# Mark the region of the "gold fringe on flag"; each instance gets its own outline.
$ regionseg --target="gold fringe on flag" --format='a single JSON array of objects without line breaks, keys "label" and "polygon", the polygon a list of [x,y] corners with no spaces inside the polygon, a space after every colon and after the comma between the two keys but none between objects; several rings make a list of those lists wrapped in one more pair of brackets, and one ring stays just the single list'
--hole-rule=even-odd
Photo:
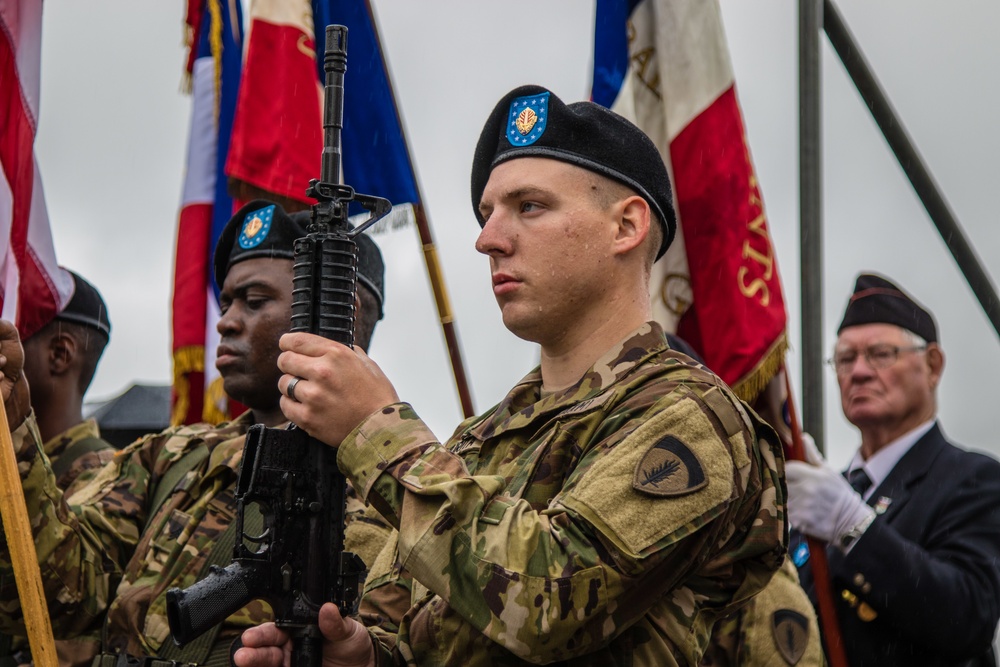
[{"label": "gold fringe on flag", "polygon": [[171,412],[170,422],[172,426],[182,426],[190,408],[191,395],[188,374],[194,372],[204,372],[204,346],[187,346],[178,349],[173,354],[173,389],[175,400]]},{"label": "gold fringe on flag", "polygon": [[752,403],[783,366],[786,353],[788,349],[787,333],[783,331],[756,366],[747,374],[731,387],[737,396],[748,403]]},{"label": "gold fringe on flag", "polygon": [[223,47],[222,35],[223,29],[222,9],[219,0],[208,0],[206,5],[211,17],[209,39],[210,49],[214,63],[215,77],[215,111],[216,125],[218,126],[221,104],[222,51]]},{"label": "gold fringe on flag", "polygon": [[206,387],[202,410],[202,418],[204,422],[212,424],[218,424],[229,419],[226,409],[228,398],[223,389],[223,382],[221,377],[217,377]]}]

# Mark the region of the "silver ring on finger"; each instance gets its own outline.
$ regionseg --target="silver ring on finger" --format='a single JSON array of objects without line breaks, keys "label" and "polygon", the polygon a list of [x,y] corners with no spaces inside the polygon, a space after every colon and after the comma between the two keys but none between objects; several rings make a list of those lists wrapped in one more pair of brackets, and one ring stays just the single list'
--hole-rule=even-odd
[{"label": "silver ring on finger", "polygon": [[302,379],[301,377],[295,376],[289,383],[286,388],[286,394],[288,398],[296,402],[299,402],[295,395],[295,390],[297,385]]}]

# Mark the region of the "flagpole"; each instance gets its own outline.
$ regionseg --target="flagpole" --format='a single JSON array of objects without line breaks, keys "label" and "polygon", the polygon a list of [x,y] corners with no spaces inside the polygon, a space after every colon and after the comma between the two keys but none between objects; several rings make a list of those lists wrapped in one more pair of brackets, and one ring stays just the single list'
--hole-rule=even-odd
[{"label": "flagpole", "polygon": [[800,247],[802,375],[803,394],[802,399],[803,423],[806,430],[812,434],[820,451],[825,452],[825,428],[822,350],[823,330],[823,242],[821,104],[821,33],[822,27],[821,0],[799,0],[799,133]]},{"label": "flagpole", "polygon": [[[815,538],[806,536],[809,553],[809,559],[819,611],[819,619],[831,667],[849,667],[837,616],[832,583],[830,576],[825,543]],[[786,371],[784,375],[787,403],[792,442],[787,459],[806,462],[802,431],[796,413],[789,375]]]},{"label": "flagpole", "polygon": [[33,660],[36,667],[58,667],[58,661],[33,538],[24,498],[5,408],[0,398],[0,486],[0,512],[15,577],[16,585]]},{"label": "flagpole", "polygon": [[[414,213],[428,274],[432,287],[439,318],[446,341],[464,416],[468,418],[475,414],[470,391],[466,379],[463,361],[444,280],[443,275],[428,221],[422,204],[418,201],[414,206]],[[418,199],[421,199],[418,183]]]},{"label": "flagpole", "polygon": [[[387,60],[383,58],[389,93],[401,132],[411,170],[413,172],[417,198],[413,208],[419,236],[423,251],[427,271],[434,295],[436,307],[448,350],[454,377],[463,413],[466,418],[473,416],[475,412],[465,372],[461,349],[451,310],[448,294],[426,212],[422,204],[423,199],[419,179],[411,158],[405,129],[399,114],[391,74],[388,70]],[[370,0],[365,1],[379,53],[383,53],[378,26]]]}]

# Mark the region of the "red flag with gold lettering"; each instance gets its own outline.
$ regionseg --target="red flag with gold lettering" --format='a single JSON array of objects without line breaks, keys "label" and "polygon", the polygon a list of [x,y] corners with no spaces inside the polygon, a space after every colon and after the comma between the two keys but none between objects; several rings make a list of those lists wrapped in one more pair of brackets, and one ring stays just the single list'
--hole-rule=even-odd
[{"label": "red flag with gold lettering", "polygon": [[750,155],[717,0],[598,0],[595,41],[593,99],[633,120],[658,144],[672,176],[680,226],[676,241],[655,267],[651,285],[654,315],[668,331],[674,331],[700,351],[707,365],[748,401],[757,396],[782,365],[787,347],[785,306],[761,194]]}]

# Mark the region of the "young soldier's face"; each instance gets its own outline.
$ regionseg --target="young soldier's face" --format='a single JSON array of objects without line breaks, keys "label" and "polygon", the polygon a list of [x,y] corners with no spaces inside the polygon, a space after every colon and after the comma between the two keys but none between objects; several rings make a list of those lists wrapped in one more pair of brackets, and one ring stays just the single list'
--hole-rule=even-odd
[{"label": "young soldier's face", "polygon": [[485,223],[476,245],[478,251],[489,256],[494,294],[500,308],[505,326],[519,337],[546,345],[554,345],[585,317],[590,317],[606,305],[602,299],[608,290],[608,271],[613,260],[610,243],[616,224],[611,214],[600,206],[594,194],[594,175],[584,169],[557,160],[530,157],[513,159],[498,165],[492,172],[481,199],[480,211]]}]

